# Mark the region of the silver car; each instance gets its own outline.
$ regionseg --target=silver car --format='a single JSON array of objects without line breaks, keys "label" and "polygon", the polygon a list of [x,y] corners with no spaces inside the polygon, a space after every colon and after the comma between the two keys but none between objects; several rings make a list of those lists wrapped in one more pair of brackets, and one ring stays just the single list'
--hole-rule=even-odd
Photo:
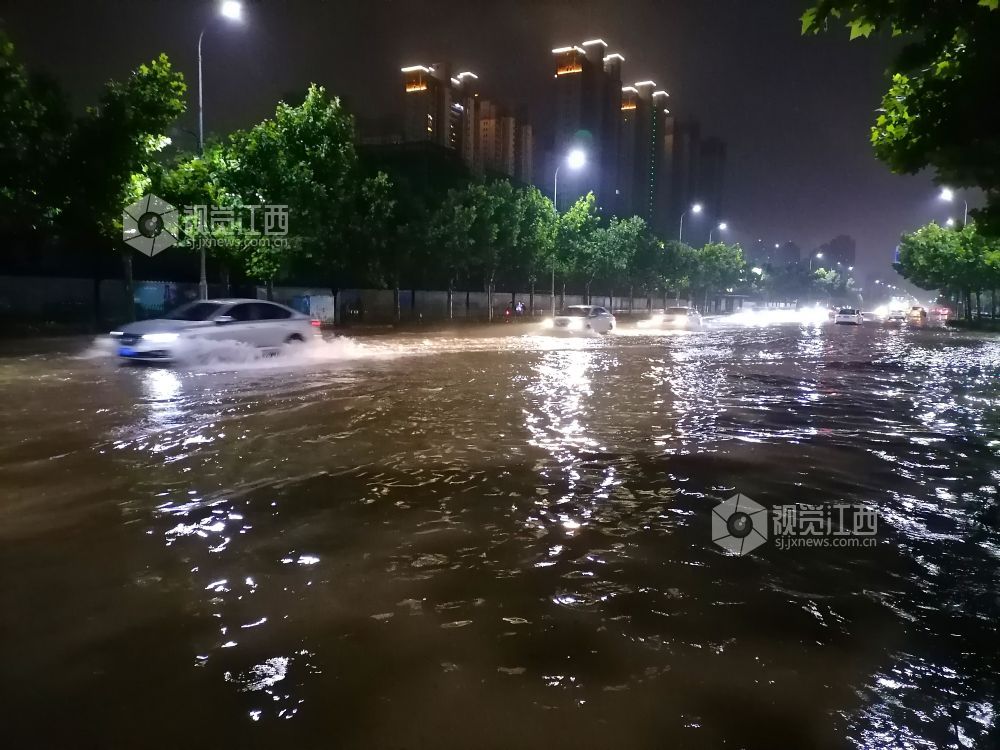
[{"label": "silver car", "polygon": [[547,322],[546,325],[554,332],[571,334],[580,333],[590,333],[608,334],[616,328],[616,317],[603,307],[588,305],[573,305],[563,308],[559,315]]},{"label": "silver car", "polygon": [[164,362],[174,360],[186,344],[210,348],[213,342],[235,342],[264,349],[275,349],[285,344],[304,343],[314,337],[318,322],[288,307],[268,301],[252,299],[217,299],[195,301],[179,307],[163,318],[142,321],[126,325],[110,334],[117,347],[118,356],[127,360]]},{"label": "silver car", "polygon": [[661,315],[655,315],[648,319],[639,321],[636,327],[643,328],[686,329],[701,328],[703,320],[699,312],[692,308],[680,306],[667,307]]}]

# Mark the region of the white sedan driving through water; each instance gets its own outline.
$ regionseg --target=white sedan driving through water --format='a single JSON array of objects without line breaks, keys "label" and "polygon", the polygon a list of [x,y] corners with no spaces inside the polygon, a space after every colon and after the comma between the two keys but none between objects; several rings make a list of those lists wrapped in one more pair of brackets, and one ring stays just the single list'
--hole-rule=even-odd
[{"label": "white sedan driving through water", "polygon": [[588,305],[575,305],[564,307],[559,314],[549,322],[552,331],[562,333],[591,333],[608,334],[616,328],[616,317],[603,307]]},{"label": "white sedan driving through water", "polygon": [[682,306],[666,307],[663,313],[654,315],[648,319],[639,321],[636,327],[643,328],[682,329],[690,329],[701,328],[703,320],[699,312],[692,308]]},{"label": "white sedan driving through water", "polygon": [[117,356],[130,361],[167,362],[175,360],[184,346],[194,346],[210,352],[213,346],[231,342],[272,351],[286,344],[304,343],[314,337],[319,322],[288,307],[268,301],[252,299],[216,299],[195,301],[181,306],[165,317],[128,324],[110,334],[117,348]]}]

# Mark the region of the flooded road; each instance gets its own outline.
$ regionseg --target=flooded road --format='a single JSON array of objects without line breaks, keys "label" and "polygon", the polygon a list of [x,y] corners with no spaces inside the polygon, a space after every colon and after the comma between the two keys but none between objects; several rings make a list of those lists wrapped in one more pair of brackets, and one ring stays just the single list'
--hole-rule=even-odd
[{"label": "flooded road", "polygon": [[[998,744],[1000,573],[1000,339],[941,330],[886,329],[869,323],[862,327],[721,327],[686,333],[563,340],[532,335],[395,335],[326,342],[300,358],[173,369],[121,368],[80,339],[45,344],[44,354],[9,347],[0,358],[0,639],[4,730],[11,747],[121,748],[234,747],[329,748],[992,747]],[[773,540],[740,557],[713,544],[712,508],[739,491],[762,505],[853,503],[878,509],[877,535],[872,546],[779,549]]]}]

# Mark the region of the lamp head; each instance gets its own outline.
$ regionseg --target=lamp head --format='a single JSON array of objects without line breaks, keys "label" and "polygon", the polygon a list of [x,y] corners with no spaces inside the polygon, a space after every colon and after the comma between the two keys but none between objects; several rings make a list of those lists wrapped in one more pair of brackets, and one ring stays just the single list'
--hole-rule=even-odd
[{"label": "lamp head", "polygon": [[586,163],[586,154],[582,149],[576,148],[569,152],[566,158],[566,162],[569,167],[574,170],[582,168]]},{"label": "lamp head", "polygon": [[232,21],[242,21],[243,5],[239,0],[224,0],[219,7],[219,11],[222,16]]}]

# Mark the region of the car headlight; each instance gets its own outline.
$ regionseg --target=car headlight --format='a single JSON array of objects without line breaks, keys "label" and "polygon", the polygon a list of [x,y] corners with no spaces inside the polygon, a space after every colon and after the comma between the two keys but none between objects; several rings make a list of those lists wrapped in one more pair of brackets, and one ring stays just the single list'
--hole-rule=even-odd
[{"label": "car headlight", "polygon": [[554,319],[549,318],[551,319],[548,319],[544,320],[543,325],[546,328],[550,328],[554,327],[555,324]]},{"label": "car headlight", "polygon": [[142,340],[152,343],[170,343],[176,341],[180,335],[176,333],[150,333],[142,335]]}]

